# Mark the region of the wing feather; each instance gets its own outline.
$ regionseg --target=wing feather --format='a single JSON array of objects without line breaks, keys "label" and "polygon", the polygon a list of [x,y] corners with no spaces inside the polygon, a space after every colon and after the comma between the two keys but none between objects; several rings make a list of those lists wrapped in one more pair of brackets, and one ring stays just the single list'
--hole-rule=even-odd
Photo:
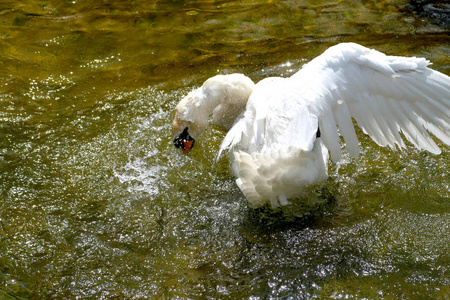
[{"label": "wing feather", "polygon": [[339,136],[334,117],[330,109],[326,109],[323,116],[319,121],[319,127],[321,131],[321,137],[326,147],[330,150],[331,156],[334,161],[338,161],[341,159],[342,155],[341,147],[340,143]]},{"label": "wing feather", "polygon": [[351,115],[347,105],[343,100],[338,100],[338,104],[336,109],[333,114],[336,121],[338,125],[340,134],[343,136],[349,152],[353,157],[357,157],[359,154],[359,145],[358,141],[351,117]]},{"label": "wing feather", "polygon": [[402,132],[405,136],[416,148],[421,149],[425,149],[433,153],[438,154],[440,153],[439,147],[437,150],[435,149],[436,145],[432,146],[429,142],[430,137],[422,127],[421,131],[421,125],[415,122],[414,116],[409,113],[407,108],[405,111],[405,105],[396,101],[391,100],[390,103],[396,114],[398,122]]},{"label": "wing feather", "polygon": [[393,138],[392,143],[390,146],[391,148],[395,149],[395,144],[399,146],[400,149],[402,149],[406,147],[406,146],[403,140],[400,135],[399,131],[399,127],[395,120],[395,116],[392,112],[392,108],[389,105],[389,101],[378,101],[378,103],[381,107],[382,113],[385,117],[384,120],[385,120],[390,132],[391,133]]},{"label": "wing feather", "polygon": [[351,119],[355,119],[358,126],[378,144],[382,146],[388,146],[394,149],[396,145],[401,149],[406,147],[404,137],[416,147],[438,154],[440,150],[428,131],[446,144],[450,146],[450,77],[428,68],[430,62],[422,58],[389,56],[353,43],[346,43],[332,47],[306,65],[298,72],[291,77],[291,82],[298,88],[297,95],[303,95],[303,101],[307,102],[313,113],[318,118],[324,144],[331,153],[332,158],[336,161],[340,159],[341,153],[338,143],[338,134],[342,135],[351,155],[358,155],[358,143]]},{"label": "wing feather", "polygon": [[441,153],[440,149],[430,136],[422,125],[419,118],[417,118],[413,110],[410,105],[409,105],[404,102],[400,102],[401,107],[402,105],[403,110],[407,116],[416,132],[416,139],[418,142],[416,147],[419,149],[424,149],[432,153],[437,154]]}]

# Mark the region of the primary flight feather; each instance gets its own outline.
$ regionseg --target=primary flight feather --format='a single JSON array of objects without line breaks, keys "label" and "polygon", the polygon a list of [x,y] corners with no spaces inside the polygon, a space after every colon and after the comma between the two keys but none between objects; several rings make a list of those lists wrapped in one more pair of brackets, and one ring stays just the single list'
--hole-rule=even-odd
[{"label": "primary flight feather", "polygon": [[251,204],[256,208],[269,203],[274,207],[290,204],[288,199],[301,196],[305,188],[322,182],[327,179],[328,159],[329,152],[333,161],[338,162],[342,156],[340,136],[344,137],[345,145],[352,156],[359,156],[359,145],[352,119],[379,145],[402,149],[406,147],[403,137],[418,148],[438,155],[441,151],[428,132],[432,134],[446,144],[450,146],[450,77],[429,68],[430,62],[423,58],[390,56],[354,43],[343,43],[330,48],[307,64],[290,78],[273,77],[262,80],[255,85],[252,80],[241,74],[220,75],[210,78],[200,88],[193,90],[177,104],[173,127],[175,135],[174,143],[186,153],[190,151],[194,142],[207,127],[211,113],[213,123],[228,130],[220,148],[219,157],[223,150],[233,150],[235,172],[238,178],[236,182]]}]

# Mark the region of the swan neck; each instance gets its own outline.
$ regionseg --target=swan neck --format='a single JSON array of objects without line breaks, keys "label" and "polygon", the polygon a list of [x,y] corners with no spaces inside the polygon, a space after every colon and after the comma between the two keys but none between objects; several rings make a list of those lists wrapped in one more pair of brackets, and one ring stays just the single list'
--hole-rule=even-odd
[{"label": "swan neck", "polygon": [[240,74],[231,74],[229,75],[218,75],[209,79],[199,88],[192,91],[184,98],[180,102],[177,106],[177,111],[174,126],[174,132],[182,131],[184,127],[189,127],[189,131],[195,139],[206,129],[211,113],[213,116],[212,123],[226,130],[230,129],[239,115],[244,111],[247,101],[255,86],[252,80],[244,75]]}]

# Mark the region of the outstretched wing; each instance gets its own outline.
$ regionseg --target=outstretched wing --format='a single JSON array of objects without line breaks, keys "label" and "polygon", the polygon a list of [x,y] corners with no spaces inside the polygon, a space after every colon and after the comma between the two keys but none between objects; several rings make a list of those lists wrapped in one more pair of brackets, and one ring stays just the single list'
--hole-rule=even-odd
[{"label": "outstretched wing", "polygon": [[440,150],[427,131],[431,133],[450,146],[450,77],[426,67],[431,63],[422,58],[387,56],[382,53],[351,43],[333,46],[306,65],[289,79],[291,85],[296,87],[291,98],[303,99],[312,114],[318,118],[321,137],[325,145],[329,150],[334,161],[339,161],[341,157],[341,149],[339,135],[343,136],[349,153],[356,157],[359,153],[358,141],[353,125],[352,118],[356,120],[358,126],[378,144],[384,146],[404,148],[405,144],[400,133],[418,149],[423,149],[438,155]]}]

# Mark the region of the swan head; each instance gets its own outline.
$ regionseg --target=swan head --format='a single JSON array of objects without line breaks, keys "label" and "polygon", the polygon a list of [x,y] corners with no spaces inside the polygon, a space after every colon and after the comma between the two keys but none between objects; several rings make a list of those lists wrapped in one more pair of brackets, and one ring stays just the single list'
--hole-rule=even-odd
[{"label": "swan head", "polygon": [[228,75],[218,75],[206,80],[204,84],[199,88],[193,90],[180,101],[176,107],[175,117],[173,123],[174,143],[175,147],[182,149],[185,154],[191,150],[195,142],[206,129],[208,125],[211,113],[212,115],[212,123],[228,131],[234,123],[236,119],[244,110],[248,99],[253,90],[255,85],[251,79],[242,74],[230,74]]},{"label": "swan head", "polygon": [[185,127],[185,128],[181,134],[175,137],[174,141],[174,145],[176,148],[180,148],[182,149],[184,154],[186,154],[191,150],[194,145],[195,141],[195,139],[190,136],[188,127]]},{"label": "swan head", "polygon": [[176,148],[180,148],[185,155],[191,150],[194,145],[195,141],[207,127],[208,117],[204,115],[200,106],[203,101],[203,97],[201,88],[192,91],[178,103],[176,108],[175,117],[173,121],[174,145]]}]

